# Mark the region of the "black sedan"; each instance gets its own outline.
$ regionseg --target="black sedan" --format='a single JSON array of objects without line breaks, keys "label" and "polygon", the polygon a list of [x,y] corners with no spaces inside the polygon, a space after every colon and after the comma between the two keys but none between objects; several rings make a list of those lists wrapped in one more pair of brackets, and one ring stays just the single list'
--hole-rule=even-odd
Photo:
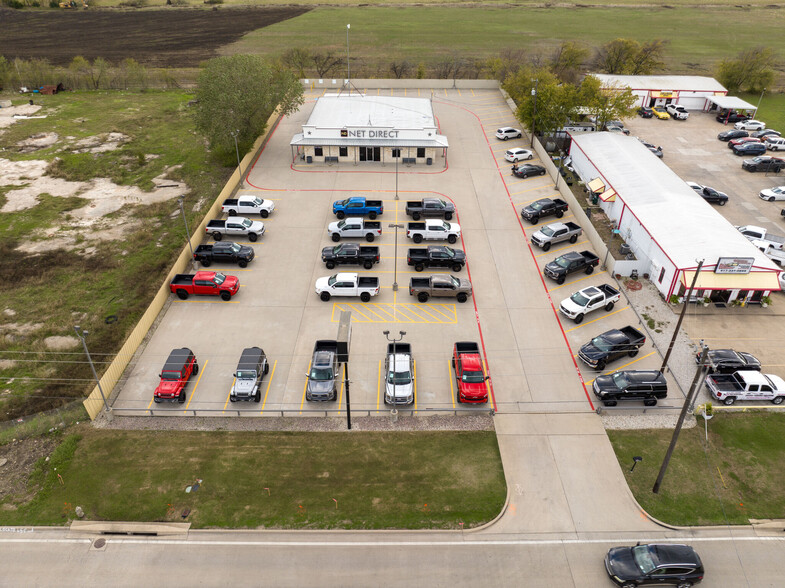
[{"label": "black sedan", "polygon": [[765,145],[761,143],[745,143],[743,144],[734,146],[732,150],[735,155],[760,155],[766,152],[767,149]]},{"label": "black sedan", "polygon": [[753,132],[751,136],[757,138],[763,139],[768,136],[778,137],[782,136],[780,132],[772,129],[765,129]]},{"label": "black sedan", "polygon": [[610,578],[616,585],[628,588],[644,585],[658,585],[667,584],[688,587],[701,582],[704,575],[704,569],[700,558],[691,546],[677,544],[639,544],[633,547],[617,547],[610,549],[605,558],[605,567]]},{"label": "black sedan", "polygon": [[713,188],[692,182],[686,182],[690,187],[705,200],[710,203],[715,203],[723,206],[728,202],[728,198],[727,194],[718,191]]},{"label": "black sedan", "polygon": [[[748,353],[742,352],[737,352],[731,349],[713,349],[708,351],[705,364],[709,373],[715,373],[728,374],[743,370],[749,370],[760,371],[761,367],[760,361],[754,356]],[[696,354],[696,363],[700,362],[701,353]]]},{"label": "black sedan", "polygon": [[545,175],[546,171],[544,167],[539,165],[531,164],[523,164],[521,165],[516,165],[512,166],[512,175],[521,178],[527,178],[531,176],[541,175]]},{"label": "black sedan", "polygon": [[638,115],[642,117],[643,118],[652,118],[653,116],[653,111],[651,108],[647,107],[640,107],[637,111]]},{"label": "black sedan", "polygon": [[750,172],[769,171],[777,173],[785,168],[785,160],[779,158],[768,156],[760,156],[748,160],[744,160],[742,164],[742,169]]},{"label": "black sedan", "polygon": [[730,129],[732,130],[725,131],[718,134],[717,138],[722,141],[730,141],[730,140],[749,136],[749,134],[746,130]]}]

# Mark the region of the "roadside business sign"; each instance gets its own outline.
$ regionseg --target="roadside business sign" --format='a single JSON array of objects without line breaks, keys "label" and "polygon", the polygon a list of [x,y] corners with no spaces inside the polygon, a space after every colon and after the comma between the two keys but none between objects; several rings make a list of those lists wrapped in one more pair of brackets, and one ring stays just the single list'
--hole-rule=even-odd
[{"label": "roadside business sign", "polygon": [[717,274],[748,274],[750,271],[754,262],[754,258],[727,257],[723,257],[718,259],[714,272]]}]

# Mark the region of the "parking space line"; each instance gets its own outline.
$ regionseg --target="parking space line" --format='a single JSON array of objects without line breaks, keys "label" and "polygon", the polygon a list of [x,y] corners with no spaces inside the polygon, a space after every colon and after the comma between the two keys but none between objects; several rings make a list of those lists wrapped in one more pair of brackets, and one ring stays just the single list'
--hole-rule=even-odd
[{"label": "parking space line", "polygon": [[381,370],[382,364],[381,360],[379,360],[378,365],[377,388],[376,406],[376,410],[377,414],[379,413],[380,397]]},{"label": "parking space line", "polygon": [[[590,321],[584,322],[570,329],[565,330],[566,333],[568,333],[578,329],[582,327],[593,323],[623,311],[629,308],[629,305],[628,305],[616,310],[609,313],[605,313],[597,318]],[[560,319],[564,315],[560,315]],[[566,317],[564,317],[565,322],[566,321]]]},{"label": "parking space line", "polygon": [[[535,255],[535,258],[538,258],[547,255],[560,251],[581,245],[588,242],[588,240],[584,240],[582,241],[578,241],[575,243],[571,243],[565,246],[549,250],[540,254]],[[557,221],[560,222],[562,221]]]},{"label": "parking space line", "polygon": [[[552,183],[548,184],[545,184],[541,186],[531,187],[523,190],[519,190],[514,192],[510,190],[510,195],[513,196],[527,192],[548,187],[552,187],[556,185]],[[538,178],[542,176],[532,176],[531,180],[532,179]],[[521,204],[523,203],[517,203],[516,206]],[[531,200],[527,202],[531,202],[535,200]]]},{"label": "parking space line", "polygon": [[190,405],[200,381],[202,376],[203,375],[207,365],[209,362],[209,358],[202,367],[200,371],[196,382],[193,388],[189,399],[183,412],[184,414]]},{"label": "parking space line", "polygon": [[417,390],[416,367],[416,361],[412,359],[413,367],[413,371],[412,375],[413,383],[413,391],[414,411],[414,415],[418,414],[417,413]]},{"label": "parking space line", "polygon": [[591,274],[585,275],[585,276],[579,279],[564,283],[548,290],[548,292],[551,292],[566,286],[574,284],[589,278],[592,277],[593,273]]},{"label": "parking space line", "polygon": [[[230,392],[227,394],[227,398],[223,407],[223,411],[221,412],[225,412],[231,396],[231,389],[230,387]],[[236,378],[237,377],[233,378],[232,386],[233,388],[236,382]]]},{"label": "parking space line", "polygon": [[[644,356],[635,358],[631,361],[620,366],[617,366],[613,369],[603,373],[602,375],[607,375],[623,369],[624,368],[630,365],[646,358],[656,353],[656,350]],[[596,378],[594,378],[586,382],[587,385],[591,385]]]},{"label": "parking space line", "polygon": [[[308,381],[308,377],[306,376],[300,407],[300,411],[299,413],[301,416],[303,408],[303,407],[306,397],[306,392]],[[309,361],[309,365],[308,367],[307,374],[310,374],[310,368],[313,362]]]},{"label": "parking space line", "polygon": [[452,408],[455,409],[455,393],[453,385],[453,375],[451,359],[447,360],[448,369],[448,373],[450,385],[450,396],[452,403]]},{"label": "parking space line", "polygon": [[266,389],[262,407],[260,411],[260,415],[263,414],[268,396],[271,385],[275,372],[277,364],[277,360],[275,360]]},{"label": "parking space line", "polygon": [[213,301],[215,300],[194,300],[187,299],[179,302],[194,304],[193,303],[200,304],[198,303],[207,304],[237,304],[240,302],[233,300],[226,301],[222,300]]},{"label": "parking space line", "polygon": [[[341,406],[344,389],[345,383],[345,377],[341,379],[341,386],[338,399],[338,415],[340,415],[341,411]],[[341,367],[339,367],[339,370],[341,370]],[[345,376],[345,372],[344,375]]]}]

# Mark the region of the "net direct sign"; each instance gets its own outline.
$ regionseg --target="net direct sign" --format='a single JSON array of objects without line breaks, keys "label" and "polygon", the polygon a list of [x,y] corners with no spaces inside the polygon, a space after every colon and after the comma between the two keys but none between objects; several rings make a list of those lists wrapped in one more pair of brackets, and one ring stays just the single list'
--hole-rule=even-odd
[{"label": "net direct sign", "polygon": [[754,258],[743,258],[728,257],[724,258],[719,258],[715,268],[714,273],[719,274],[748,274],[750,271],[754,262]]}]

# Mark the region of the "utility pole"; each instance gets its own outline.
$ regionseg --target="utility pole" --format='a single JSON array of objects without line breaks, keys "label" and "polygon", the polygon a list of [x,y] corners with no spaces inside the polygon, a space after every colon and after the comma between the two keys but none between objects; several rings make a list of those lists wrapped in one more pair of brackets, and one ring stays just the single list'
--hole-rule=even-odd
[{"label": "utility pole", "polygon": [[184,210],[184,203],[185,195],[178,196],[178,202],[182,215],[184,222],[187,238],[187,240],[191,254],[191,262],[193,267],[195,267],[194,253],[189,230],[186,216]]},{"label": "utility pole", "polygon": [[535,84],[531,91],[531,95],[533,96],[533,110],[532,131],[531,144],[532,148],[534,148],[533,144],[536,133],[536,124],[537,102],[537,93],[538,79],[534,79]]},{"label": "utility pole", "polygon": [[659,490],[673,452],[675,448],[684,420],[688,411],[694,402],[694,398],[698,389],[698,382],[702,373],[705,369],[708,347],[704,345],[701,354],[698,367],[690,389],[679,416],[669,447],[652,490],[653,493],[658,494]]},{"label": "utility pole", "polygon": [[347,420],[347,429],[351,431],[351,420],[350,397],[350,383],[348,371],[348,360],[344,364],[344,376],[346,392],[346,398]]},{"label": "utility pole", "polygon": [[683,306],[667,351],[660,368],[660,372],[664,373],[667,365],[667,363],[673,349],[678,332],[683,320],[686,310],[688,301],[692,293],[703,264],[705,260],[701,258],[698,263],[691,285],[683,302]]},{"label": "utility pole", "polygon": [[346,27],[347,31],[346,35],[347,43],[347,82],[349,82],[349,94],[351,94],[350,70],[349,45],[349,36],[350,24],[347,24]]},{"label": "utility pole", "polygon": [[104,407],[107,413],[107,417],[111,420],[112,415],[105,396],[99,379],[87,347],[85,338],[89,333],[88,331],[82,330],[80,326],[74,326],[74,330],[81,341],[95,380],[103,401]]}]

